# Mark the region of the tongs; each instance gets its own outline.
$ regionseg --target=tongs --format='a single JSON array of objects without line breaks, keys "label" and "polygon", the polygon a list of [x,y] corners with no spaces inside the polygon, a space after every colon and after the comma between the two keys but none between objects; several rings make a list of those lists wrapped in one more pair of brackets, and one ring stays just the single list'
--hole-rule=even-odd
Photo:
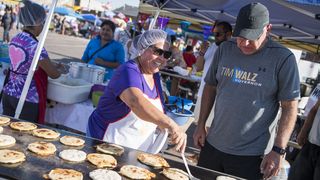
[{"label": "tongs", "polygon": [[181,153],[181,156],[183,160],[185,166],[188,173],[188,177],[189,175],[190,180],[200,180],[200,179],[193,176],[190,171],[186,158],[184,153]]}]

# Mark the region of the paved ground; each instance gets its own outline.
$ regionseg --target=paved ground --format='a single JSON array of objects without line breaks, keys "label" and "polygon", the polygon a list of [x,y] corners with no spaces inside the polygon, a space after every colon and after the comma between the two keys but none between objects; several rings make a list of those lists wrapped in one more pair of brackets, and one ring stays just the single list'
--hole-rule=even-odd
[{"label": "paved ground", "polygon": [[51,59],[53,60],[72,61],[76,61],[80,60],[87,44],[89,41],[88,39],[77,37],[62,35],[55,33],[53,33],[49,32],[47,38],[46,37],[45,47],[47,50]]},{"label": "paved ground", "polygon": [[[84,50],[86,46],[89,41],[89,39],[82,38],[78,37],[62,35],[56,33],[50,32],[49,32],[45,42],[44,46],[47,50],[49,54],[49,57],[53,60],[59,60],[68,62],[69,61],[76,61],[80,60]],[[12,38],[16,33],[20,32],[16,30],[12,30],[10,34]],[[3,30],[4,29],[0,28],[0,40],[2,40],[2,34]]]},{"label": "paved ground", "polygon": [[[86,46],[89,41],[88,39],[77,37],[64,35],[56,34],[58,33],[49,32],[44,45],[47,50],[49,54],[50,59],[57,61],[67,62],[74,61],[78,61],[80,60]],[[188,152],[194,152],[192,136],[196,125],[192,124],[191,125],[187,131],[188,139]],[[13,30],[11,33],[11,37],[12,37],[19,31]],[[0,40],[2,40],[2,28],[0,28]]]}]

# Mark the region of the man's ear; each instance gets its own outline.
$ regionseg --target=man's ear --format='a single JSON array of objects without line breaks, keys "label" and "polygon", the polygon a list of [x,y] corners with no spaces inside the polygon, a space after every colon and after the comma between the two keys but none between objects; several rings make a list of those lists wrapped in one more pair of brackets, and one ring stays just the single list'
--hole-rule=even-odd
[{"label": "man's ear", "polygon": [[232,32],[230,31],[226,33],[226,36],[229,38],[231,38],[232,34]]}]

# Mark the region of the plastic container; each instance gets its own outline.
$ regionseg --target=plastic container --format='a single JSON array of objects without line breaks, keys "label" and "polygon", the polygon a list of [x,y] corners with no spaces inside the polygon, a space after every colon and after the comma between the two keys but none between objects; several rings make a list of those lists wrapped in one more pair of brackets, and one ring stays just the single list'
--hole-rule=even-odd
[{"label": "plastic container", "polygon": [[172,105],[173,104],[177,105],[180,108],[182,108],[182,100],[184,103],[184,109],[186,110],[190,110],[192,108],[193,102],[192,100],[182,98],[175,96],[168,96],[168,103]]},{"label": "plastic container", "polygon": [[98,104],[100,99],[100,98],[103,94],[105,92],[101,91],[96,91],[92,92],[92,103],[95,108]]},{"label": "plastic container", "polygon": [[88,99],[92,84],[89,83],[81,79],[69,79],[65,77],[61,77],[63,78],[55,79],[49,79],[48,83],[47,98],[52,100],[58,102],[66,104],[72,104],[82,102],[87,100]]},{"label": "plastic container", "polygon": [[281,166],[280,171],[279,171],[277,176],[274,176],[270,179],[273,180],[287,180],[288,178],[290,167],[290,166],[289,162],[283,159],[282,161],[282,165]]},{"label": "plastic container", "polygon": [[93,98],[92,97],[92,93],[96,91],[99,91],[104,92],[104,91],[107,86],[108,85],[98,84],[93,84],[92,88],[91,88],[89,97]]},{"label": "plastic container", "polygon": [[187,123],[189,118],[193,116],[194,116],[193,112],[189,110],[184,110],[183,114],[182,111],[182,109],[178,108],[179,109],[175,109],[170,111],[170,110],[166,112],[168,116],[172,119],[180,126],[182,126]]},{"label": "plastic container", "polygon": [[0,42],[0,62],[2,62],[10,64],[10,60],[9,56],[8,45],[6,44],[2,44],[2,42]]},{"label": "plastic container", "polygon": [[4,44],[0,43],[0,58],[7,58],[5,59],[9,58],[9,55],[8,44]]},{"label": "plastic container", "polygon": [[2,68],[4,70],[9,69],[10,68],[10,64],[9,63],[1,62]]}]

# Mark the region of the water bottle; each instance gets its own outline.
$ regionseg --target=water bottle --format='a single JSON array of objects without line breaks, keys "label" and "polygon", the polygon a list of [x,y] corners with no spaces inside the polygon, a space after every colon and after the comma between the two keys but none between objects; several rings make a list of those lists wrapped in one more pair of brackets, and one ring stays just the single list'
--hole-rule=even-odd
[{"label": "water bottle", "polygon": [[197,67],[194,63],[192,66],[192,70],[191,75],[195,75],[197,71]]},{"label": "water bottle", "polygon": [[271,180],[286,180],[288,179],[289,169],[290,171],[290,166],[289,162],[284,159],[283,158],[282,163],[279,173],[278,171],[278,175],[272,177]]}]

